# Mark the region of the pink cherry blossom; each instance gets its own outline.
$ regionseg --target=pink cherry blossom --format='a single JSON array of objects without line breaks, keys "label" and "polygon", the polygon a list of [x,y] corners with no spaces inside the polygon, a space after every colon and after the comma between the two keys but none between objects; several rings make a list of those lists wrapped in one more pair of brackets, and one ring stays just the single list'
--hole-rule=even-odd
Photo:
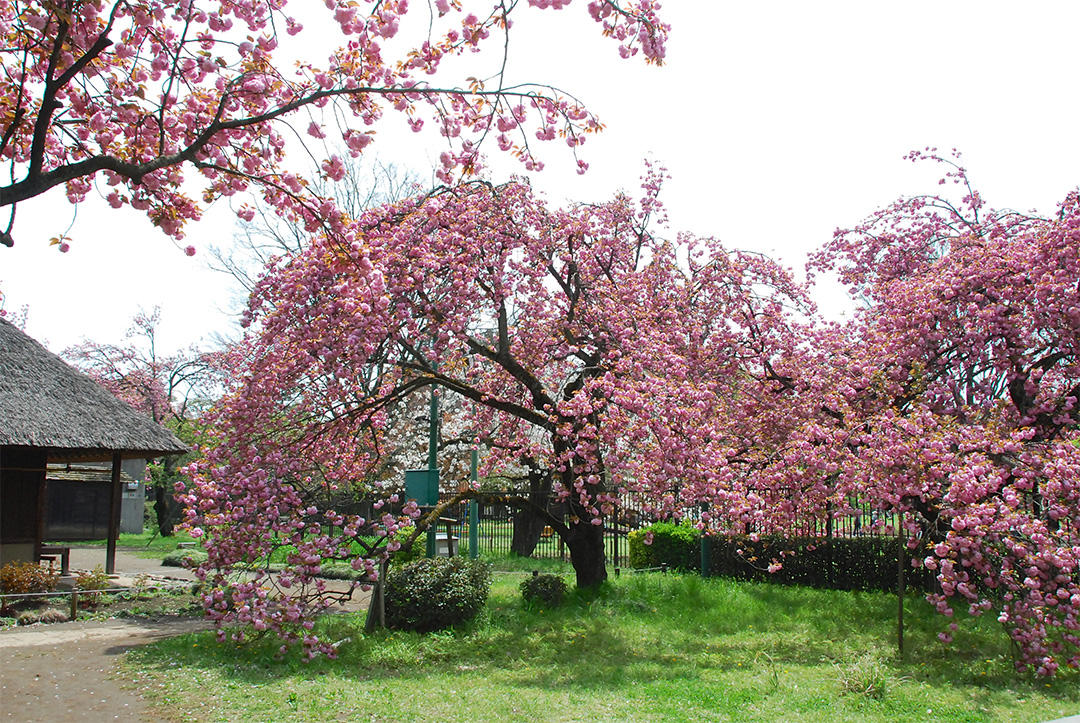
[{"label": "pink cherry blossom", "polygon": [[[322,139],[340,128],[340,138],[353,154],[363,153],[376,137],[360,130],[395,112],[417,132],[430,120],[445,134],[453,156],[463,160],[445,173],[450,182],[480,172],[479,149],[491,126],[514,119],[516,132],[541,128],[545,140],[561,134],[578,139],[603,128],[594,116],[568,104],[554,87],[506,82],[476,83],[463,91],[447,91],[469,83],[454,77],[454,58],[491,47],[500,53],[515,4],[493,12],[489,4],[437,0],[429,34],[417,45],[380,43],[395,36],[410,14],[428,16],[427,4],[376,0],[329,4],[338,35],[317,38],[311,58],[302,58],[295,71],[280,58],[282,41],[304,32],[304,24],[286,13],[286,1],[263,3],[190,0],[179,13],[171,2],[80,2],[70,8],[21,0],[0,5],[3,67],[19,69],[0,78],[2,160],[11,166],[0,189],[0,206],[14,206],[62,184],[71,203],[82,203],[97,173],[111,175],[110,185],[126,187],[109,195],[110,205],[141,210],[166,234],[181,240],[187,223],[200,218],[208,204],[254,187],[277,198],[274,206],[288,218],[332,199],[312,198],[312,184],[279,196],[272,188],[288,167],[285,138],[305,126],[309,138]],[[593,13],[601,34],[642,49],[648,62],[661,63],[669,28],[659,19],[657,2],[644,0],[623,6],[611,0],[603,13]],[[566,0],[549,0],[545,6],[558,11]],[[538,170],[542,164],[531,157],[522,159]],[[303,3],[304,13],[326,12]],[[515,143],[499,144],[514,153]]]}]

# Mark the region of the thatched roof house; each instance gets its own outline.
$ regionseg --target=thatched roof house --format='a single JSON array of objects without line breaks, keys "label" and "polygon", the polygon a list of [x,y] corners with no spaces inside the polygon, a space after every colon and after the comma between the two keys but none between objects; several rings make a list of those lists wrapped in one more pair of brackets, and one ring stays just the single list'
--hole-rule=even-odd
[{"label": "thatched roof house", "polygon": [[119,514],[120,484],[120,462],[125,459],[150,458],[185,453],[188,448],[169,431],[129,407],[84,374],[74,369],[5,319],[0,319],[0,564],[10,559],[35,559],[40,553],[46,464],[77,461],[112,461],[115,499],[109,521],[110,541],[107,568],[112,567]]}]

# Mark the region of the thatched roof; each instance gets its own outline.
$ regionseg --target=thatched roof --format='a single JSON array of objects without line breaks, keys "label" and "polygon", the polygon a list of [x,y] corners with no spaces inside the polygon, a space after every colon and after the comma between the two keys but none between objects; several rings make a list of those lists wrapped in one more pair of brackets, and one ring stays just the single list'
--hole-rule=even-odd
[{"label": "thatched roof", "polygon": [[104,460],[119,452],[123,458],[148,458],[178,454],[188,451],[186,446],[169,431],[116,398],[88,376],[71,367],[8,321],[0,319],[0,446],[25,446],[45,449],[53,460]]}]

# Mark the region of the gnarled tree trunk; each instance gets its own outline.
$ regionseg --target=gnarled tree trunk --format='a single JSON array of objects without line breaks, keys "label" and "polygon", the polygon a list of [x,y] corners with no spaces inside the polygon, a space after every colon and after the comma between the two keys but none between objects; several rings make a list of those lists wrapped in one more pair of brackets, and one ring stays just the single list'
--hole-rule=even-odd
[{"label": "gnarled tree trunk", "polygon": [[551,517],[548,513],[552,486],[551,474],[545,470],[530,470],[528,495],[531,505],[518,507],[512,514],[512,530],[511,551],[519,556],[528,557],[533,554],[545,527],[551,524]]},{"label": "gnarled tree trunk", "polygon": [[571,518],[567,532],[563,538],[569,550],[571,561],[576,573],[576,583],[578,588],[593,588],[603,583],[607,578],[603,524],[592,524],[589,514],[572,502],[570,508]]}]

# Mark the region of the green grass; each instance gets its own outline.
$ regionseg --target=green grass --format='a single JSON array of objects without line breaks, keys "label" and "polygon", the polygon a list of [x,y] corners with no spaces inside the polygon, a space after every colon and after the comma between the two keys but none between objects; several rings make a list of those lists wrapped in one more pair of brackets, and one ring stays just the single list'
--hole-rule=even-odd
[{"label": "green grass", "polygon": [[[180,543],[192,543],[197,541],[186,533],[178,531],[172,536],[164,537],[159,534],[155,535],[152,530],[138,535],[125,533],[119,534],[116,547],[149,559],[160,559],[167,553],[177,549]],[[107,540],[97,540],[74,543],[63,543],[69,545],[106,546]]]},{"label": "green grass", "polygon": [[943,647],[935,637],[945,622],[921,600],[912,600],[905,611],[907,656],[901,661],[894,652],[896,597],[880,594],[835,592],[657,574],[623,575],[592,596],[576,592],[557,610],[524,607],[517,589],[521,574],[496,574],[489,606],[479,620],[462,630],[425,635],[386,631],[364,636],[361,615],[329,615],[319,622],[320,634],[339,643],[340,659],[303,663],[297,651],[279,658],[275,640],[260,640],[239,649],[208,634],[184,636],[130,651],[125,664],[142,689],[155,692],[159,718],[177,721],[555,721],[698,722],[703,721],[1040,721],[1080,711],[1080,673],[1072,670],[1050,682],[1015,673],[1003,633],[992,619],[964,620],[953,647]]}]

